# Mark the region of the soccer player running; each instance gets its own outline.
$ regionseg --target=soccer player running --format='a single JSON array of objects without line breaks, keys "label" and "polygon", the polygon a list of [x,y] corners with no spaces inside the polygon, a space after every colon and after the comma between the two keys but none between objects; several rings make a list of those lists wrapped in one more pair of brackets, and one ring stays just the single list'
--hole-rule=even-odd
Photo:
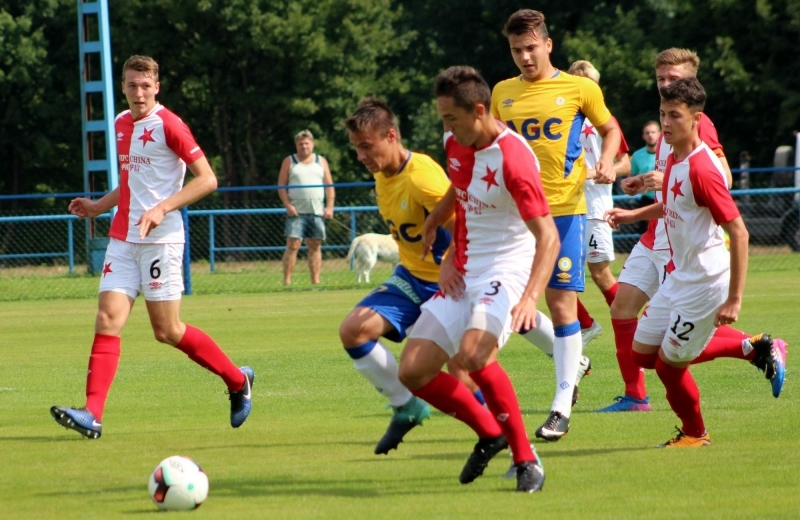
[{"label": "soccer player running", "polygon": [[504,27],[514,61],[522,75],[498,83],[492,93],[492,114],[524,137],[540,161],[542,183],[559,233],[561,246],[545,296],[554,327],[555,336],[553,353],[556,369],[556,393],[549,416],[541,427],[536,430],[536,436],[554,442],[568,432],[575,382],[580,371],[589,367],[581,367],[582,351],[581,327],[577,318],[577,293],[584,290],[585,235],[586,205],[583,189],[586,173],[585,159],[579,138],[584,118],[588,118],[603,140],[601,152],[595,167],[595,183],[612,183],[615,179],[613,161],[620,147],[621,132],[605,104],[599,86],[591,80],[561,72],[550,63],[553,42],[549,37],[543,13],[524,8],[511,15]]},{"label": "soccer player running", "polygon": [[[613,208],[612,185],[595,183],[594,179],[594,167],[598,160],[603,141],[589,121],[584,120],[580,133],[580,143],[584,151],[587,170],[587,179],[584,184],[587,212],[585,238],[586,260],[592,279],[600,290],[609,306],[614,300],[618,286],[617,281],[610,269],[610,262],[615,260],[612,230],[604,219],[605,212]],[[600,334],[602,328],[590,315],[578,298],[578,319],[581,326],[584,349],[590,340]],[[620,131],[620,147],[617,153],[613,167],[616,176],[624,176],[630,174],[631,166],[628,156],[629,147]],[[568,73],[590,79],[599,85],[600,72],[587,60],[578,60],[570,66]]]},{"label": "soccer player running", "polygon": [[[188,355],[191,360],[222,378],[228,388],[231,406],[230,423],[235,428],[241,427],[251,411],[251,389],[255,374],[250,367],[237,368],[206,332],[180,321],[184,233],[182,217],[176,210],[194,202],[214,191],[217,185],[215,174],[185,123],[155,99],[160,87],[158,63],[150,57],[134,55],[123,65],[122,88],[130,109],[119,114],[115,121],[120,168],[120,186],[97,201],[79,197],[71,201],[68,211],[82,218],[95,217],[118,205],[118,210],[112,221],[99,290],[99,302],[86,386],[86,403],[84,408],[51,407],[51,414],[58,423],[92,439],[101,437],[103,412],[109,390],[116,373],[120,356],[121,334],[136,297],[142,292],[155,336],[159,342],[172,345]],[[195,178],[184,186],[186,165]]]},{"label": "soccer player running", "polygon": [[[740,312],[747,268],[749,234],[728,189],[725,169],[715,154],[699,135],[699,127],[706,98],[705,91],[697,79],[691,76],[662,87],[660,111],[663,138],[672,148],[666,163],[660,202],[641,210],[611,212],[609,222],[613,227],[632,222],[634,218],[657,218],[662,214],[670,250],[670,259],[666,267],[668,276],[649,303],[636,328],[633,346],[633,359],[641,367],[655,369],[666,390],[667,401],[683,423],[676,436],[658,447],[671,448],[708,446],[710,442],[700,409],[699,391],[688,366],[703,352],[717,327],[735,322]],[[730,254],[725,247],[723,229],[730,237]]]},{"label": "soccer player running", "polygon": [[422,230],[426,217],[447,192],[450,183],[441,167],[430,156],[408,150],[402,145],[399,127],[395,115],[385,103],[373,98],[362,101],[345,123],[350,142],[356,150],[358,159],[374,175],[378,209],[398,245],[400,261],[390,278],[359,302],[341,324],[339,333],[344,349],[353,360],[355,368],[392,404],[393,412],[388,429],[375,447],[374,454],[386,454],[397,447],[409,431],[431,415],[429,406],[409,392],[398,379],[398,369],[395,357],[381,341],[381,336],[398,343],[405,339],[407,331],[420,315],[420,306],[438,291],[439,265],[450,241],[450,234],[443,228],[437,228],[432,254],[423,260]]},{"label": "soccer player running", "polygon": [[[632,358],[633,343],[639,312],[654,295],[667,277],[666,267],[669,262],[669,245],[663,219],[659,215],[648,223],[648,228],[628,257],[620,274],[617,295],[611,306],[612,327],[614,331],[617,359],[625,387],[624,395],[616,397],[613,403],[597,412],[651,411],[645,383],[644,373]],[[771,383],[773,395],[778,398],[783,386],[787,345],[782,339],[773,339],[767,334],[749,335],[724,325],[717,329],[709,344],[694,363],[706,361],[719,357],[729,357],[747,360],[764,372]],[[655,61],[657,87],[661,89],[680,79],[695,77],[699,66],[699,59],[695,53],[687,49],[671,48],[660,52]],[[662,135],[656,146],[656,170],[645,174],[624,179],[621,186],[629,194],[655,190],[656,201],[660,202],[661,182],[672,147]],[[725,173],[727,185],[731,186],[731,176],[724,153],[713,124],[706,114],[699,112],[698,135],[719,159]]]},{"label": "soccer player running", "polygon": [[[483,78],[471,67],[450,67],[436,78],[434,88],[438,112],[444,123],[448,172],[453,185],[425,223],[425,244],[434,243],[433,233],[455,208],[456,218],[452,248],[441,264],[440,291],[424,305],[401,356],[400,380],[417,396],[471,427],[480,438],[460,474],[460,482],[467,485],[481,475],[492,457],[510,445],[516,466],[517,491],[530,492],[541,490],[545,473],[528,440],[515,391],[496,356],[513,330],[532,329],[537,316],[536,304],[549,278],[558,249],[558,235],[542,188],[537,159],[524,140],[490,115],[491,91]],[[465,385],[440,369],[446,361],[458,354],[485,396],[487,408],[479,405]]]}]

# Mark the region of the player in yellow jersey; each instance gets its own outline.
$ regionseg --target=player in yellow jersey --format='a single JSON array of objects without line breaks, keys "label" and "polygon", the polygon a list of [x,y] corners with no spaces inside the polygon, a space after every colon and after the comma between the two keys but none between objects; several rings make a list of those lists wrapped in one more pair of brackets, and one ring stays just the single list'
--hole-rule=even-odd
[{"label": "player in yellow jersey", "polygon": [[577,293],[584,291],[584,234],[586,206],[583,190],[586,173],[583,150],[578,138],[584,121],[587,117],[603,139],[601,154],[595,168],[595,183],[612,183],[615,179],[613,161],[620,145],[621,133],[605,103],[599,86],[587,78],[572,76],[554,67],[549,59],[553,44],[549,37],[543,13],[525,8],[512,14],[504,28],[514,61],[522,75],[497,83],[492,94],[492,114],[525,137],[539,160],[542,183],[561,238],[561,250],[545,295],[553,323],[555,336],[553,352],[556,368],[556,394],[549,417],[536,432],[537,437],[555,441],[568,432],[575,381],[581,370],[582,348],[581,331],[577,316]]},{"label": "player in yellow jersey", "polygon": [[393,408],[393,415],[388,430],[375,448],[375,454],[386,454],[397,447],[404,435],[431,415],[429,406],[412,395],[398,380],[396,357],[379,341],[382,336],[397,343],[405,339],[407,330],[420,316],[420,306],[438,291],[439,265],[450,243],[450,233],[440,227],[431,253],[423,260],[422,228],[426,217],[448,190],[450,183],[441,167],[429,156],[405,149],[401,143],[399,128],[394,114],[386,104],[373,97],[362,101],[354,113],[345,122],[351,144],[355,147],[359,159],[374,176],[379,211],[398,245],[400,262],[391,277],[363,299],[340,325],[340,338],[356,369],[383,395],[387,397]]}]

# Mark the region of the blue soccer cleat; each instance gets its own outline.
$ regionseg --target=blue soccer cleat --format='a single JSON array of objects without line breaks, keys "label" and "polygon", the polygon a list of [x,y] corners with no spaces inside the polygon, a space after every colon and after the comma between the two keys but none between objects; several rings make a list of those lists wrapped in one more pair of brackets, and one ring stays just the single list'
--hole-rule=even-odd
[{"label": "blue soccer cleat", "polygon": [[229,396],[231,407],[230,423],[233,428],[238,428],[243,424],[250,414],[252,407],[252,387],[254,380],[254,372],[251,367],[245,366],[239,369],[245,376],[245,383],[241,390],[237,392],[229,392]]},{"label": "blue soccer cleat", "polygon": [[71,408],[56,406],[52,406],[50,412],[53,418],[63,427],[74,430],[78,432],[85,437],[91,439],[98,439],[102,433],[102,425],[89,410],[82,408]]},{"label": "blue soccer cleat", "polygon": [[638,412],[651,411],[651,406],[649,403],[649,396],[647,396],[643,399],[637,399],[627,395],[622,396],[618,396],[614,398],[615,402],[608,406],[595,411],[600,413],[611,412]]},{"label": "blue soccer cleat", "polygon": [[784,340],[778,338],[772,339],[769,334],[762,333],[748,339],[750,343],[757,352],[751,363],[765,373],[766,378],[770,381],[773,396],[777,398],[781,393],[785,378],[785,372],[787,351],[788,345]]}]

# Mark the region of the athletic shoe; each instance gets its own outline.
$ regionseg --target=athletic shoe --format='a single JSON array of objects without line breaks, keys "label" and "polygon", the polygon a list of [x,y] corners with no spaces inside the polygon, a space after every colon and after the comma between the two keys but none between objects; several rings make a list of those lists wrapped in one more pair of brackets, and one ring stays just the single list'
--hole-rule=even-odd
[{"label": "athletic shoe", "polygon": [[773,396],[777,398],[781,393],[785,377],[785,367],[788,344],[783,340],[777,338],[773,340],[769,334],[762,333],[762,334],[748,338],[756,353],[751,363],[765,373],[766,378],[771,381]]},{"label": "athletic shoe", "polygon": [[98,439],[102,433],[102,425],[88,409],[84,408],[69,408],[57,406],[52,406],[50,412],[53,418],[63,427],[77,431],[82,435],[90,439]]},{"label": "athletic shoe", "polygon": [[706,432],[702,437],[693,437],[686,434],[683,431],[676,427],[677,435],[665,443],[655,446],[658,448],[697,448],[710,446],[710,435]]},{"label": "athletic shoe", "polygon": [[467,484],[472,482],[477,478],[482,475],[490,460],[501,451],[508,448],[508,443],[505,437],[501,434],[500,436],[485,439],[481,439],[477,442],[462,471],[459,479],[462,484]]},{"label": "athletic shoe", "polygon": [[239,369],[245,376],[245,383],[241,390],[237,392],[229,392],[229,396],[231,407],[230,423],[233,428],[238,428],[243,424],[250,414],[252,407],[252,386],[254,382],[254,372],[251,367],[245,366]]},{"label": "athletic shoe", "polygon": [[576,404],[580,396],[579,391],[579,384],[584,376],[590,375],[592,367],[591,360],[586,356],[581,356],[577,375],[573,391],[572,402],[572,407]]},{"label": "athletic shoe", "polygon": [[640,412],[651,411],[651,406],[649,403],[649,395],[640,400],[627,395],[621,396],[616,396],[614,399],[615,402],[608,406],[594,411],[599,413],[608,412]]},{"label": "athletic shoe", "polygon": [[569,431],[569,418],[564,416],[559,412],[552,410],[549,416],[542,426],[537,429],[535,433],[536,437],[552,442],[558,441],[562,437]]},{"label": "athletic shoe", "polygon": [[581,329],[582,343],[584,350],[590,342],[597,337],[602,334],[602,328],[599,323],[593,320],[593,322],[591,326],[585,329]]},{"label": "athletic shoe", "polygon": [[522,462],[515,467],[517,483],[516,492],[522,492],[533,493],[541,490],[543,486],[545,478],[544,470],[538,459],[533,462]]},{"label": "athletic shoe", "polygon": [[388,429],[376,446],[374,452],[376,454],[388,454],[390,450],[396,449],[407,433],[416,426],[421,425],[424,420],[430,417],[430,408],[428,404],[413,395],[410,400],[404,405],[393,408],[393,414]]},{"label": "athletic shoe", "polygon": [[[501,478],[506,479],[511,479],[516,478],[516,466],[513,460],[513,453],[509,448],[509,455],[511,459],[510,467],[505,474],[501,475]],[[530,444],[531,449],[534,453],[538,460],[538,455],[535,448],[533,444]]]}]

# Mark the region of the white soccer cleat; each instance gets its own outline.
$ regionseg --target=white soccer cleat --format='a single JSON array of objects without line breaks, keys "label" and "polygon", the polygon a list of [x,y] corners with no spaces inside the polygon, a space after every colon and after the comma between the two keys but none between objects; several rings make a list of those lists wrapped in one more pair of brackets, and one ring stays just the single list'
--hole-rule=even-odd
[{"label": "white soccer cleat", "polygon": [[599,323],[593,320],[592,326],[581,330],[582,342],[582,347],[585,349],[590,342],[597,337],[602,334],[602,328]]}]

